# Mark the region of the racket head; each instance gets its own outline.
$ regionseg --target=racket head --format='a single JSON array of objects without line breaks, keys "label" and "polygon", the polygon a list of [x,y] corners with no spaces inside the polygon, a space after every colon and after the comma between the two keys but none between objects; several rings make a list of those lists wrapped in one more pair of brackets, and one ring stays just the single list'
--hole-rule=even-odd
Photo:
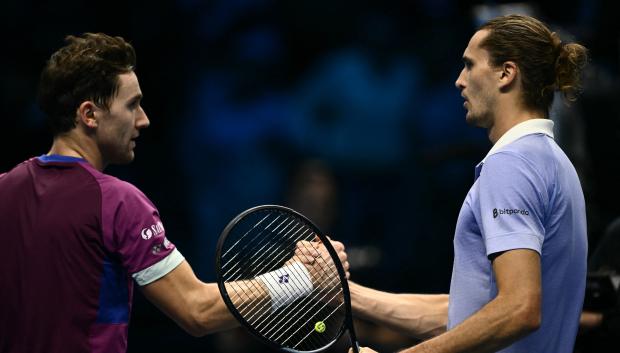
[{"label": "racket head", "polygon": [[[246,210],[230,221],[221,234],[217,244],[216,265],[217,281],[220,292],[226,305],[239,322],[263,343],[275,349],[287,352],[318,352],[326,349],[337,341],[347,328],[354,338],[351,315],[350,295],[344,268],[329,240],[312,221],[303,215],[287,207],[276,205],[261,205]],[[312,292],[283,307],[266,312],[256,309],[261,304],[259,300],[236,288],[233,284],[242,281],[252,280],[260,276],[282,268],[293,255],[298,241],[316,241],[316,238],[322,242],[331,257],[324,264],[316,263],[327,273],[325,283],[314,286]],[[291,273],[292,277],[302,276],[298,273]]]}]

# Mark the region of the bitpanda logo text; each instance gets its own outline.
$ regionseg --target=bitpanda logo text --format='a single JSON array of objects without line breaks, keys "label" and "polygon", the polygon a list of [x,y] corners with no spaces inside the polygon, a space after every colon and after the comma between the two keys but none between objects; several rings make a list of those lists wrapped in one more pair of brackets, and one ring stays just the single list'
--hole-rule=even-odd
[{"label": "bitpanda logo text", "polygon": [[500,209],[494,208],[493,211],[493,218],[496,218],[501,215],[520,215],[529,216],[529,211],[524,209]]}]

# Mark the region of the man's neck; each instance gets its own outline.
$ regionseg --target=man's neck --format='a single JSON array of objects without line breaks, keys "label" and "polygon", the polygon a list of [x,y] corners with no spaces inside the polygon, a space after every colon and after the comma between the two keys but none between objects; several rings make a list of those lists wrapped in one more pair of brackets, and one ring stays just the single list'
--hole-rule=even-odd
[{"label": "man's neck", "polygon": [[75,129],[67,133],[55,136],[53,143],[48,155],[53,155],[51,154],[83,158],[90,163],[93,167],[100,171],[101,171],[105,168],[105,164],[102,160],[101,155],[97,151],[97,147],[92,146],[93,142],[84,137],[78,135]]},{"label": "man's neck", "polygon": [[527,120],[539,118],[544,118],[547,116],[542,112],[530,109],[516,108],[514,104],[506,107],[499,105],[497,110],[496,110],[494,122],[493,126],[488,131],[489,140],[494,144],[509,130],[516,125]]}]

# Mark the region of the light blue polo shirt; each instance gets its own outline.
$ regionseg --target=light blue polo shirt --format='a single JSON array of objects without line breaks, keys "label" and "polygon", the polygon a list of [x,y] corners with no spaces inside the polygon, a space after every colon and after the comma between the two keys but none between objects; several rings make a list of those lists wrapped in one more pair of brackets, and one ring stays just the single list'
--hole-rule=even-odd
[{"label": "light blue polo shirt", "polygon": [[515,249],[532,249],[540,254],[542,273],[542,321],[539,329],[500,352],[505,353],[572,353],[585,291],[587,248],[586,219],[584,197],[576,171],[567,157],[553,139],[553,122],[546,119],[531,119],[514,126],[499,139],[485,158],[476,168],[476,180],[467,195],[460,212],[455,232],[454,245],[455,256],[450,290],[448,330],[452,328],[479,310],[498,294],[491,262],[488,257],[492,254]]}]

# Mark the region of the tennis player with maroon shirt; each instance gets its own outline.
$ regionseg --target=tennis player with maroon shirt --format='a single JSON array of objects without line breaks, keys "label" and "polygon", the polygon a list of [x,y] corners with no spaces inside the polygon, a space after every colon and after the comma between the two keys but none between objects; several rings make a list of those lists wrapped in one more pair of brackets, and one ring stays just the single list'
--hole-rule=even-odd
[{"label": "tennis player with maroon shirt", "polygon": [[[141,130],[149,126],[149,119],[140,104],[142,94],[135,72],[135,53],[132,46],[119,37],[88,33],[79,37],[67,36],[67,45],[53,54],[42,72],[39,93],[39,104],[49,118],[55,137],[49,154],[25,161],[0,177],[0,242],[2,249],[0,266],[0,353],[49,352],[126,352],[127,328],[130,315],[134,281],[138,284],[146,297],[191,334],[197,336],[238,325],[222,301],[216,284],[199,281],[181,254],[169,240],[157,209],[149,199],[133,185],[103,173],[106,165],[130,163],[134,157],[134,149]],[[345,264],[346,256],[341,243],[333,242]]]}]

